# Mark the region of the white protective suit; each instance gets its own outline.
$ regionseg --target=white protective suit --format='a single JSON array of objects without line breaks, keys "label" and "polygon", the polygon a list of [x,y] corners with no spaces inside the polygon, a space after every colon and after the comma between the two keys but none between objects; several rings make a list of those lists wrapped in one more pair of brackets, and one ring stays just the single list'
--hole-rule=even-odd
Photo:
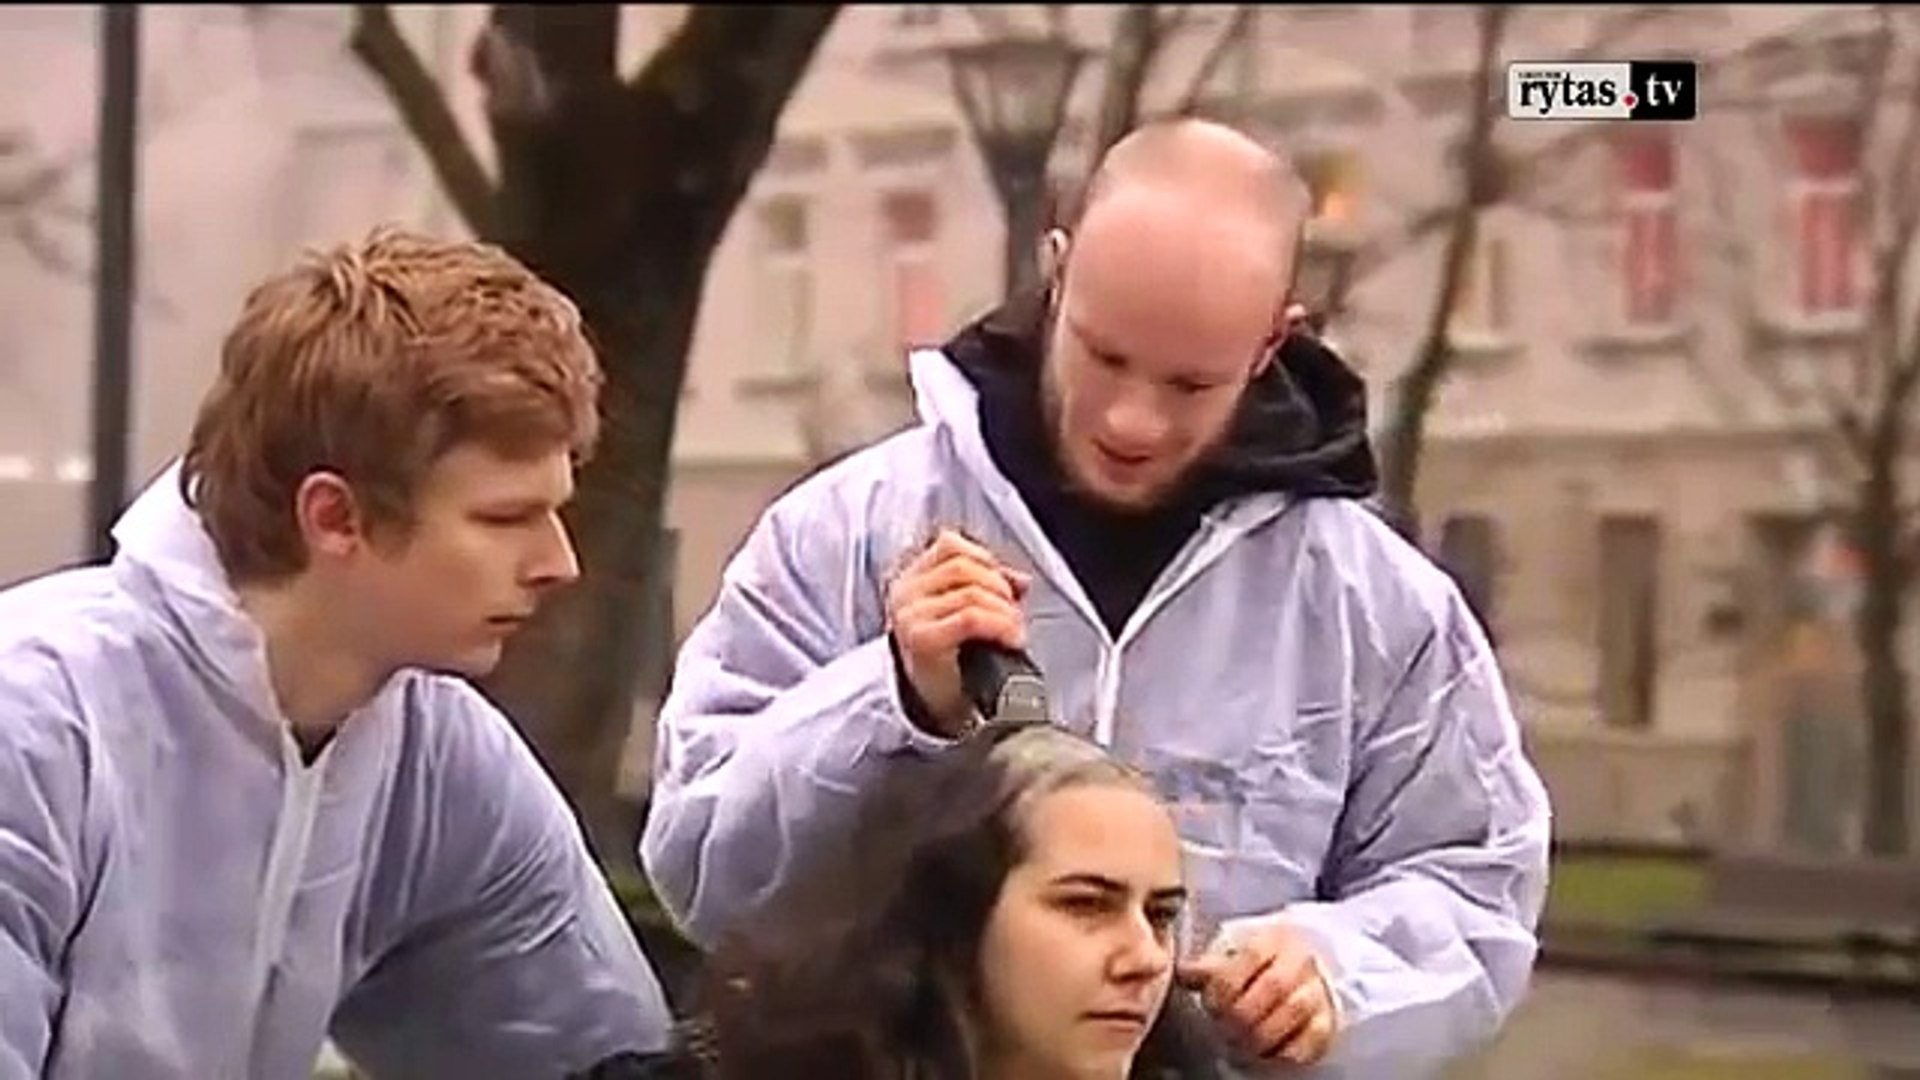
[{"label": "white protective suit", "polygon": [[620,1050],[663,1047],[670,1021],[662,992],[587,850],[570,809],[507,719],[461,680],[414,671],[396,676],[305,766],[269,688],[260,633],[238,608],[209,541],[168,470],[125,515],[114,533],[121,549],[110,565],[57,572],[0,593],[0,1080],[305,1080],[327,1035],[377,1078],[557,1078]]},{"label": "white protective suit", "polygon": [[[1306,933],[1325,962],[1344,1027],[1316,1076],[1361,1080],[1425,1076],[1494,1035],[1529,983],[1547,880],[1550,807],[1545,788],[1527,760],[1497,665],[1479,624],[1449,578],[1356,501],[1258,491],[1218,503],[1115,635],[983,442],[977,389],[946,351],[922,350],[910,362],[921,422],[814,475],[777,500],[727,567],[717,601],[688,638],[660,722],[656,785],[641,852],[660,896],[696,939],[708,945],[768,907],[815,844],[845,834],[865,779],[888,754],[937,752],[944,743],[908,723],[885,631],[884,582],[940,526],[960,528],[1034,577],[1026,608],[1032,653],[1045,672],[1059,720],[1151,772],[1177,812],[1200,911],[1231,934],[1280,918]],[[1290,353],[1303,386],[1330,360]],[[1256,442],[1285,434],[1271,426],[1249,433]],[[1262,390],[1286,390],[1277,373]]]}]

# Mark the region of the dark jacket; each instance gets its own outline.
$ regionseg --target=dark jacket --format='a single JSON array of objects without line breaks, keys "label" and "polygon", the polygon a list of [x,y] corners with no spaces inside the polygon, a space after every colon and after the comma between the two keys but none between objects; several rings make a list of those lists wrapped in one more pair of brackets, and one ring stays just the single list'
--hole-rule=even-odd
[{"label": "dark jacket", "polygon": [[1149,511],[1124,511],[1098,505],[1080,496],[1058,466],[1041,402],[1041,373],[1047,328],[1043,300],[1024,296],[962,328],[943,349],[978,391],[982,436],[998,470],[1010,480],[1044,532],[1069,565],[1113,634],[1117,635],[1152,584],[1199,526],[1204,514],[1222,500],[1257,492],[1283,491],[1300,498],[1370,498],[1377,490],[1378,471],[1368,434],[1365,383],[1336,353],[1311,335],[1297,331],[1279,344],[1268,367],[1247,387],[1227,435],[1173,498]]}]

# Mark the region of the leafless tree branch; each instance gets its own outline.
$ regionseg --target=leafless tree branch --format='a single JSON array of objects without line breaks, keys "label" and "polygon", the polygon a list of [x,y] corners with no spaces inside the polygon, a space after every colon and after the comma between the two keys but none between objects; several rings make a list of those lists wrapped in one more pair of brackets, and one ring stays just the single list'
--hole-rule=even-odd
[{"label": "leafless tree branch", "polygon": [[[1876,371],[1884,373],[1892,357],[1893,342],[1886,340],[1892,327],[1892,315],[1899,298],[1897,271],[1904,246],[1895,228],[1866,230],[1871,248],[1867,331],[1848,352],[1851,395],[1878,393]],[[1873,39],[1867,61],[1857,76],[1856,88],[1860,96],[1854,120],[1860,142],[1860,160],[1863,171],[1873,174],[1871,164],[1880,149],[1878,135],[1885,112],[1882,100],[1890,72],[1894,38],[1884,8],[1877,13],[1880,30]],[[1858,223],[1894,223],[1883,211],[1872,184],[1863,184],[1857,201]],[[1905,212],[1897,204],[1890,207],[1897,215]]]},{"label": "leafless tree branch", "polygon": [[[1792,350],[1753,350],[1746,368],[1754,382],[1791,410],[1810,397],[1820,419],[1843,452],[1833,464],[1845,470],[1847,483],[1857,483],[1873,466],[1877,435],[1890,425],[1904,427],[1911,397],[1920,386],[1920,333],[1915,333],[1910,264],[1920,230],[1920,189],[1913,174],[1920,169],[1920,85],[1899,55],[1899,38],[1890,14],[1882,7],[1876,37],[1864,62],[1854,71],[1863,181],[1857,228],[1871,238],[1866,309],[1861,331],[1846,344],[1846,368],[1809,364],[1786,366]],[[1720,209],[1712,234],[1696,250],[1724,260],[1728,293],[1724,299],[1742,326],[1759,329],[1763,322],[1763,288],[1770,271],[1759,264],[1753,230],[1738,217],[1740,169],[1709,154],[1699,163],[1710,184],[1707,201]],[[1754,136],[1767,117],[1756,110]],[[1896,94],[1895,79],[1907,80]]]},{"label": "leafless tree branch", "polygon": [[357,4],[350,47],[382,84],[404,123],[424,152],[446,195],[469,227],[477,236],[494,237],[498,224],[496,187],[459,126],[436,80],[400,33],[387,4]]},{"label": "leafless tree branch", "polygon": [[1091,176],[1108,150],[1137,125],[1143,92],[1164,39],[1156,4],[1126,4],[1114,17],[1114,27],[1103,79],[1101,100],[1096,118],[1094,138],[1089,150],[1087,175]]},{"label": "leafless tree branch", "polygon": [[[1905,411],[1920,370],[1920,336],[1911,331],[1910,316],[1900,310],[1909,290],[1907,273],[1920,220],[1920,199],[1916,198],[1914,171],[1920,168],[1920,78],[1910,79],[1901,133],[1881,185],[1863,184],[1868,209],[1865,220],[1871,222],[1883,216],[1890,220],[1887,229],[1875,232],[1868,334],[1857,352],[1863,360],[1885,372],[1876,389],[1882,408]],[[1897,36],[1889,13],[1883,7],[1876,59],[1867,91],[1865,132],[1876,132],[1880,126],[1872,122],[1881,114]]]},{"label": "leafless tree branch", "polygon": [[[1597,28],[1580,47],[1564,58],[1570,62],[1583,62],[1607,59],[1618,56],[1630,37],[1652,20],[1664,15],[1664,8],[1657,6],[1635,6],[1606,12],[1603,16]],[[1503,115],[1507,109],[1506,80],[1499,79],[1496,86],[1494,106],[1496,113]]]},{"label": "leafless tree branch", "polygon": [[[1540,194],[1543,179],[1562,169],[1569,156],[1604,136],[1604,131],[1595,125],[1581,125],[1541,143],[1522,149],[1509,148],[1497,138],[1484,149],[1494,160],[1494,176],[1501,189],[1494,201],[1528,204]],[[1352,279],[1356,284],[1412,247],[1421,244],[1455,223],[1459,205],[1446,203],[1412,209],[1394,226],[1362,243],[1352,261]],[[1630,35],[1660,14],[1660,7],[1636,6],[1606,13],[1592,35],[1566,59],[1572,62],[1615,56]],[[1494,116],[1504,115],[1506,108],[1505,79],[1494,79],[1491,102],[1482,102],[1478,92],[1472,100],[1475,111],[1485,104]],[[1400,79],[1400,72],[1376,72],[1381,85],[1392,85]]]},{"label": "leafless tree branch", "polygon": [[1505,5],[1486,5],[1478,10],[1478,35],[1473,104],[1462,162],[1461,191],[1442,256],[1440,285],[1411,364],[1395,381],[1382,479],[1382,495],[1391,523],[1417,545],[1421,536],[1415,499],[1426,417],[1454,359],[1452,323],[1477,242],[1482,212],[1500,198],[1499,164],[1493,152],[1493,129],[1498,96],[1492,89],[1512,9]]},{"label": "leafless tree branch", "polygon": [[65,196],[72,178],[87,160],[84,154],[65,161],[35,161],[31,136],[23,131],[0,132],[0,233],[19,245],[37,265],[51,273],[66,278],[83,279],[90,273],[83,259],[71,254],[51,229],[56,224],[83,225],[91,220],[90,212],[69,202]]},{"label": "leafless tree branch", "polygon": [[[1690,247],[1706,262],[1718,263],[1719,293],[1715,300],[1730,313],[1733,325],[1748,337],[1763,332],[1767,324],[1760,283],[1769,277],[1757,257],[1756,239],[1741,218],[1740,186],[1747,178],[1739,165],[1706,153],[1698,163],[1707,205],[1718,208],[1713,220]],[[1804,417],[1807,397],[1811,397],[1823,424],[1848,443],[1848,456],[1853,454],[1866,434],[1852,405],[1832,383],[1813,375],[1804,366],[1789,368],[1785,362],[1792,353],[1765,348],[1745,348],[1744,374],[1788,417]]]},{"label": "leafless tree branch", "polygon": [[59,276],[74,279],[85,279],[89,274],[88,266],[70,253],[60,242],[46,232],[43,225],[30,218],[23,218],[9,226],[8,235],[24,249],[33,260],[45,269]]},{"label": "leafless tree branch", "polygon": [[1199,64],[1190,83],[1171,111],[1177,115],[1187,116],[1195,113],[1228,54],[1235,45],[1245,45],[1245,37],[1253,27],[1257,9],[1254,5],[1241,4],[1237,6]]},{"label": "leafless tree branch", "polygon": [[22,131],[0,132],[0,169],[13,175],[0,174],[0,214],[14,215],[47,211],[58,205],[58,197],[78,166],[78,161],[58,162],[35,161],[31,136]]}]

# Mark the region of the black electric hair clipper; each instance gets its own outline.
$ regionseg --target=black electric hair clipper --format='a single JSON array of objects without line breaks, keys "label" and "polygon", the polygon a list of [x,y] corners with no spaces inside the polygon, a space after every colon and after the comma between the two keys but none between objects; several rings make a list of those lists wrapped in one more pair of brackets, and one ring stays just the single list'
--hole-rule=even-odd
[{"label": "black electric hair clipper", "polygon": [[1025,652],[979,641],[970,641],[961,646],[958,656],[963,689],[986,722],[1045,723],[1051,720],[1044,678],[1038,666]]}]

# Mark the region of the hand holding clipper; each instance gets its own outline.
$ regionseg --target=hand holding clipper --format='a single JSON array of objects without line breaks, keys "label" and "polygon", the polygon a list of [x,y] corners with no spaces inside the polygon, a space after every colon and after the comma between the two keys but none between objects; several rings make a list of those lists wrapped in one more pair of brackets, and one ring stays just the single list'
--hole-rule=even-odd
[{"label": "hand holding clipper", "polygon": [[[889,627],[905,681],[927,713],[925,725],[936,735],[958,737],[979,717],[1001,717],[1001,689],[1007,687],[1030,688],[1038,684],[1031,661],[1014,662],[1027,645],[1024,618],[1019,605],[1029,586],[1029,576],[1003,564],[984,547],[951,529],[942,531],[889,585],[887,599]],[[976,672],[972,681],[962,676],[962,647],[970,645],[968,663]],[[1015,698],[1027,696],[1022,688]]]}]

